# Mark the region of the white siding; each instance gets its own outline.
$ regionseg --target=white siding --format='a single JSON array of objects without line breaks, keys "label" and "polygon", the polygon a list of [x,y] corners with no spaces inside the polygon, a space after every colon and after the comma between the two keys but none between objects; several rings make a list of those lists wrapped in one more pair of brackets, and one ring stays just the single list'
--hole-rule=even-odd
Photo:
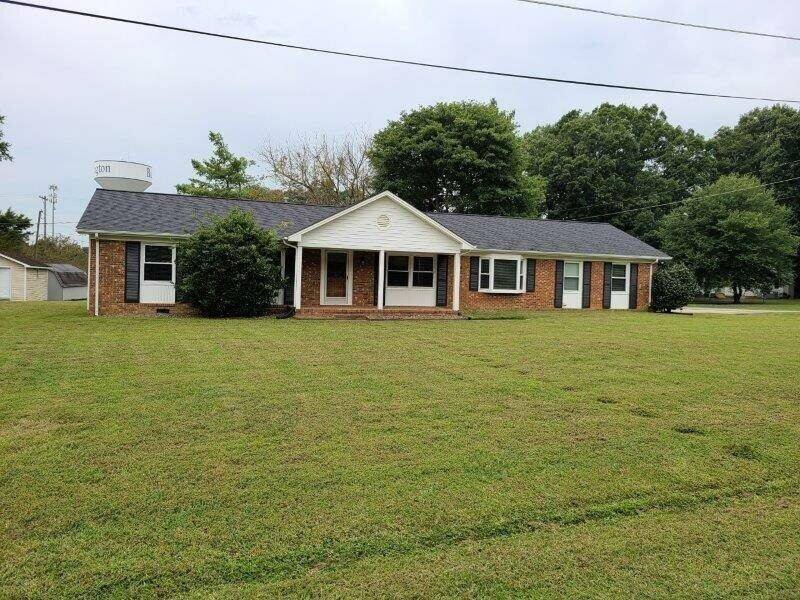
[{"label": "white siding", "polygon": [[48,282],[49,270],[36,268],[27,268],[27,280],[26,299],[30,301],[44,301],[48,299]]},{"label": "white siding", "polygon": [[302,245],[307,247],[330,248],[377,249],[384,248],[389,250],[451,253],[460,251],[460,243],[389,198],[382,198],[307,233],[302,235]]},{"label": "white siding", "polygon": [[24,300],[25,272],[25,267],[15,262],[0,257],[0,267],[6,267],[10,268],[10,300],[15,301],[19,301]]}]

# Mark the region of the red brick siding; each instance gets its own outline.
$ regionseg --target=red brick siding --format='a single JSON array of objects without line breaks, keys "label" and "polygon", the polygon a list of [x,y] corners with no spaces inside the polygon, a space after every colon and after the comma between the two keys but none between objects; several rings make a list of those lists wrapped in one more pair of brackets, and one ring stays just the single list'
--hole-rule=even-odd
[{"label": "red brick siding", "polygon": [[647,310],[649,307],[650,279],[651,264],[639,263],[638,268],[637,297],[637,310]]},{"label": "red brick siding", "polygon": [[301,307],[316,307],[321,305],[320,299],[321,265],[321,251],[317,249],[304,248],[302,252],[302,270],[301,303]]},{"label": "red brick siding", "polygon": [[368,251],[355,251],[353,254],[353,306],[360,307],[371,307],[375,306],[374,290],[375,292],[374,280],[376,253]]},{"label": "red brick siding", "polygon": [[[196,309],[184,303],[170,304],[151,304],[125,303],[124,298],[125,276],[125,241],[101,240],[99,252],[99,315],[120,315],[143,316],[157,314],[157,309],[169,308],[169,314],[185,315],[197,314]],[[89,314],[94,316],[95,292],[94,286],[97,261],[95,254],[96,241],[91,239],[90,250],[91,271],[88,275]]]},{"label": "red brick siding", "polygon": [[590,304],[590,309],[603,309],[603,295],[604,273],[604,261],[592,261]]}]

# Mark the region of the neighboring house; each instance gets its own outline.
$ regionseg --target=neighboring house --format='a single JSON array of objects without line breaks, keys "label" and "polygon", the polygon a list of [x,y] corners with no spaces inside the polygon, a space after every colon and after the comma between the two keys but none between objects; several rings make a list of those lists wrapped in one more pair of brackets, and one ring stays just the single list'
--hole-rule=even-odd
[{"label": "neighboring house", "polygon": [[544,220],[462,214],[423,213],[388,191],[348,207],[339,207],[117,191],[96,189],[77,227],[77,232],[90,236],[88,309],[94,315],[124,314],[185,313],[193,310],[175,299],[175,282],[181,267],[175,264],[175,244],[213,216],[225,214],[234,207],[250,212],[262,227],[275,229],[282,240],[281,265],[289,282],[276,303],[294,306],[299,316],[325,315],[334,312],[451,312],[466,309],[533,309],[578,308],[645,309],[649,306],[653,264],[670,257],[611,225],[602,223]]},{"label": "neighboring house", "polygon": [[73,265],[65,263],[49,263],[50,271],[48,282],[48,300],[85,300],[87,297],[87,276],[86,272]]},{"label": "neighboring house", "polygon": [[50,268],[46,263],[9,251],[4,250],[0,252],[0,301],[7,300],[15,301],[34,300],[40,301],[47,300],[48,294],[48,276]]}]

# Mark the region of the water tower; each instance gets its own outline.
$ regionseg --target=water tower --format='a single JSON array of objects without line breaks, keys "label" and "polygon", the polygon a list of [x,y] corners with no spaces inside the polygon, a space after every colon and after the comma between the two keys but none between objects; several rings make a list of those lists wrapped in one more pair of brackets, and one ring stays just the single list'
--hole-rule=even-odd
[{"label": "water tower", "polygon": [[94,162],[94,178],[98,185],[103,189],[124,191],[141,192],[149,188],[152,182],[151,166],[145,164],[125,161],[109,160],[99,160]]}]

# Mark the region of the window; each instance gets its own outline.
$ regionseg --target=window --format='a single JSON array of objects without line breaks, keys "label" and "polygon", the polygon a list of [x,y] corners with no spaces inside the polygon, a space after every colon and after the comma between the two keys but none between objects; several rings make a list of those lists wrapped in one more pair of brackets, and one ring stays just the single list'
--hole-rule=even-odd
[{"label": "window", "polygon": [[516,290],[518,285],[518,265],[520,261],[516,260],[500,259],[494,259],[494,288],[500,290]]},{"label": "window", "polygon": [[525,287],[524,260],[520,257],[509,258],[505,256],[497,257],[480,258],[479,285],[479,290],[486,292],[499,293],[521,293]]},{"label": "window", "polygon": [[409,267],[408,262],[409,256],[388,256],[387,277],[387,286],[400,287],[400,286],[404,287],[408,286],[408,273]]},{"label": "window", "polygon": [[433,287],[433,257],[427,256],[413,256],[413,266],[412,285],[415,287]]},{"label": "window", "polygon": [[564,291],[579,291],[580,283],[580,263],[574,262],[564,262],[564,270],[563,287]]},{"label": "window", "polygon": [[165,246],[145,245],[144,249],[143,280],[155,282],[173,282],[174,268],[174,249],[170,246]]},{"label": "window", "polygon": [[480,283],[479,288],[487,290],[490,289],[490,267],[491,263],[490,259],[480,259]]},{"label": "window", "polygon": [[611,283],[611,289],[615,292],[627,292],[627,264],[612,264]]}]

